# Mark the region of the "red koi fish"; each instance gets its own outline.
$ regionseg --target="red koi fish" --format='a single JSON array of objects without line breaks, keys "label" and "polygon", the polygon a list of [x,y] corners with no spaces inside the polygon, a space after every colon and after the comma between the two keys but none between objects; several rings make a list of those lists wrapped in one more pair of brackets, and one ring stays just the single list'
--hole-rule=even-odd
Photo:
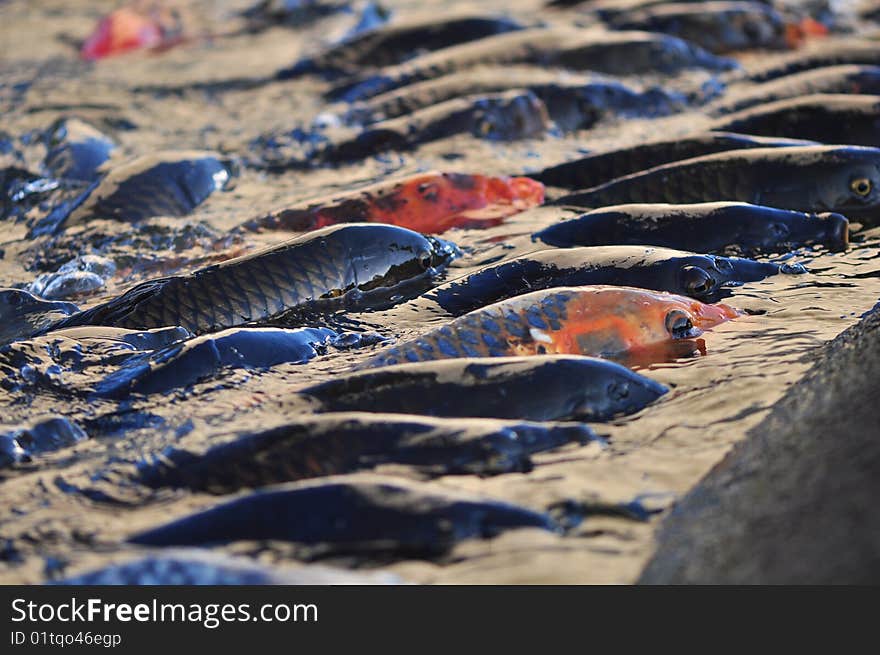
[{"label": "red koi fish", "polygon": [[787,23],[785,27],[785,40],[788,47],[793,49],[802,46],[805,41],[811,38],[820,37],[826,37],[829,32],[828,28],[822,23],[810,17],[807,17],[796,23]]},{"label": "red koi fish", "polygon": [[366,362],[367,367],[449,358],[550,354],[584,355],[631,361],[661,361],[682,353],[680,343],[700,336],[704,331],[740,315],[738,311],[724,304],[706,304],[684,296],[627,287],[601,286],[584,286],[541,290],[505,300],[471,312],[414,340],[389,348]]},{"label": "red koi fish", "polygon": [[391,183],[385,182],[361,189],[353,193],[323,200],[313,201],[279,211],[243,224],[241,228],[252,231],[264,230],[307,231],[344,222],[376,222],[396,225],[426,234],[439,234],[453,228],[474,228],[498,225],[510,216],[541,204],[544,199],[544,185],[527,177],[497,177],[452,173],[429,172]]},{"label": "red koi fish", "polygon": [[139,49],[153,49],[169,46],[182,41],[182,28],[180,16],[175,10],[155,7],[141,9],[139,4],[115,10],[103,18],[81,47],[80,56],[86,60],[97,60]]}]

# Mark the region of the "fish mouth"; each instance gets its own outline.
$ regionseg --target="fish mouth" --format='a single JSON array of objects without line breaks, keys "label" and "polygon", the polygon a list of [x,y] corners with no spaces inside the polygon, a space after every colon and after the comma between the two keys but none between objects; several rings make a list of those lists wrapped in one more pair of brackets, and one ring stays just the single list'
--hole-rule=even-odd
[{"label": "fish mouth", "polygon": [[846,250],[849,244],[849,222],[847,218],[840,214],[834,213],[819,214],[819,218],[826,222],[827,245],[831,251],[841,251]]},{"label": "fish mouth", "polygon": [[736,318],[742,315],[740,311],[726,304],[719,303],[715,304],[705,304],[692,308],[693,322],[696,327],[703,330],[712,328],[725,322]]},{"label": "fish mouth", "polygon": [[454,243],[434,236],[426,236],[426,239],[431,243],[435,261],[433,265],[440,265],[447,264],[461,256],[462,252],[458,246]]}]

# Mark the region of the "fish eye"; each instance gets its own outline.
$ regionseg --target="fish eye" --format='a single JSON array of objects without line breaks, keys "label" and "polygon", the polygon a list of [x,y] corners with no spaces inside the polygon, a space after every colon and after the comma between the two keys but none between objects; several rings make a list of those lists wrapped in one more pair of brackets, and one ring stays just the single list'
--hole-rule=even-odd
[{"label": "fish eye", "polygon": [[867,196],[872,191],[872,183],[870,179],[866,178],[856,178],[850,182],[850,189],[856,194],[863,197]]},{"label": "fish eye", "polygon": [[744,35],[752,39],[757,39],[762,35],[762,31],[759,26],[754,23],[750,21],[742,21],[739,26],[742,31]]},{"label": "fish eye", "polygon": [[774,237],[779,238],[786,238],[789,234],[789,230],[788,226],[782,223],[778,222],[774,222],[769,226],[771,232]]},{"label": "fish eye", "polygon": [[423,270],[431,268],[433,262],[433,258],[432,253],[428,250],[422,250],[418,256],[418,261]]},{"label": "fish eye", "polygon": [[11,307],[20,307],[24,302],[24,295],[20,293],[8,293],[4,295],[4,299],[7,305]]},{"label": "fish eye", "polygon": [[696,266],[687,266],[682,269],[682,286],[688,294],[706,295],[714,289],[715,285],[715,281],[708,272],[701,268]]},{"label": "fish eye", "polygon": [[666,328],[673,338],[678,339],[688,337],[692,332],[694,326],[690,316],[685,312],[678,309],[673,309],[666,315],[665,324]]},{"label": "fish eye", "polygon": [[628,382],[622,381],[620,382],[613,382],[608,385],[607,390],[610,397],[617,401],[621,401],[628,397],[630,391]]}]

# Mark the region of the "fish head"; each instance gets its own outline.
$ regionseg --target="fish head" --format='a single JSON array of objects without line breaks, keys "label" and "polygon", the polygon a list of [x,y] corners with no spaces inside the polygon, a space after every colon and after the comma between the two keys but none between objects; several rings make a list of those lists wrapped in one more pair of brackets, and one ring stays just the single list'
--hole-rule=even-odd
[{"label": "fish head", "polygon": [[673,70],[698,66],[706,67],[711,70],[735,70],[741,66],[734,60],[716,56],[703,48],[689,41],[668,35],[663,35],[651,33],[650,37],[653,41],[650,50],[650,59],[659,70]]},{"label": "fish head", "polygon": [[721,18],[726,18],[722,27],[725,38],[725,43],[730,45],[732,50],[740,50],[758,47],[764,47],[782,49],[788,47],[787,39],[788,32],[786,24],[780,15],[770,8],[759,10],[755,7],[746,10],[730,12],[726,14],[716,14]]},{"label": "fish head", "polygon": [[569,416],[581,420],[608,420],[614,417],[632,414],[651,404],[668,392],[668,388],[659,382],[638,373],[623,365],[609,361],[603,361],[596,365],[601,369],[592,375],[595,380],[602,380],[601,384],[585,386],[584,395],[576,400]]},{"label": "fish head", "polygon": [[738,316],[738,311],[724,304],[707,304],[688,297],[657,291],[626,287],[600,286],[589,286],[559,290],[555,295],[555,306],[564,306],[559,328],[547,334],[555,352],[599,356],[617,359],[624,355],[663,347],[675,341],[697,338],[706,330]]},{"label": "fish head", "polygon": [[630,303],[634,305],[632,325],[643,333],[645,343],[658,342],[666,340],[689,339],[699,337],[704,330],[712,328],[739,315],[738,311],[724,304],[708,304],[692,298],[661,292],[642,292],[642,298],[633,298]]},{"label": "fish head", "polygon": [[498,98],[488,98],[478,101],[480,116],[476,126],[475,135],[492,141],[510,141],[522,139],[542,137],[552,125],[547,107],[534,93],[528,91],[505,94]]},{"label": "fish head", "polygon": [[541,91],[541,98],[545,102],[550,117],[558,128],[564,132],[589,128],[597,122],[606,108],[613,105],[613,98],[603,99],[606,94],[602,91],[597,90],[600,85],[590,84],[580,88],[549,85]]},{"label": "fish head", "polygon": [[880,94],[880,67],[870,66],[862,66],[850,79],[850,84],[848,92],[852,94],[866,94],[873,95]]},{"label": "fish head", "polygon": [[816,219],[821,222],[824,228],[824,242],[831,251],[845,251],[849,243],[849,222],[846,217],[837,213],[827,212],[816,215]]},{"label": "fish head", "polygon": [[78,311],[77,306],[71,303],[45,300],[21,289],[8,288],[0,290],[0,342],[5,342],[34,335],[38,331],[61,319]]},{"label": "fish head", "polygon": [[778,265],[762,263],[747,259],[707,255],[690,255],[674,258],[669,262],[673,265],[672,272],[675,277],[668,288],[689,297],[705,302],[710,302],[722,296],[722,288],[730,286],[736,286],[744,282],[757,281],[778,272]]},{"label": "fish head", "polygon": [[843,213],[851,218],[868,216],[876,220],[880,215],[880,149],[848,146],[843,153],[843,157],[836,159],[833,165],[825,170],[820,178],[815,179],[816,209]]},{"label": "fish head", "polygon": [[661,298],[657,303],[657,311],[662,314],[664,326],[669,336],[674,339],[691,338],[698,336],[705,330],[710,329],[722,323],[735,318],[741,314],[731,306],[719,303],[715,304],[710,304],[686,297],[667,294],[665,298]]},{"label": "fish head", "polygon": [[[750,252],[776,253],[794,250],[805,244],[809,245],[819,243],[825,244],[830,250],[845,250],[848,243],[849,223],[844,216],[834,213],[815,214],[774,208],[743,205],[743,211],[737,211],[738,207],[732,207],[728,214],[728,225],[731,236],[731,242]],[[759,280],[771,273],[765,273],[759,277],[739,277],[738,281],[748,281]]]},{"label": "fish head", "polygon": [[370,224],[350,224],[345,227],[349,237],[349,277],[363,291],[379,288],[390,288],[411,281],[433,277],[454,258],[459,254],[458,248],[450,242],[434,237],[429,237],[408,229],[392,225]]},{"label": "fish head", "polygon": [[845,250],[848,244],[849,232],[849,221],[841,214],[829,212],[817,214],[780,210],[774,210],[767,215],[767,220],[753,221],[743,225],[742,238],[753,249],[763,252],[783,252],[797,249],[802,244],[824,244],[832,251]]}]

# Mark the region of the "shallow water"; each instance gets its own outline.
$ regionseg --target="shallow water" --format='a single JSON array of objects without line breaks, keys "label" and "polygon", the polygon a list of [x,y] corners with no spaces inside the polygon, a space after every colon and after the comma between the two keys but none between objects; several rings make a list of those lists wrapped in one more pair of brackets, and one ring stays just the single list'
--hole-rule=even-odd
[{"label": "shallow water", "polygon": [[[535,470],[492,477],[444,476],[436,482],[542,510],[556,501],[573,500],[606,509],[630,505],[651,516],[643,522],[605,510],[589,516],[566,537],[534,530],[516,530],[491,540],[462,542],[441,562],[403,561],[381,567],[416,582],[566,583],[633,582],[653,548],[653,534],[664,509],[695,484],[754,425],[811,364],[810,352],[857,321],[880,299],[880,229],[858,235],[844,254],[809,248],[768,259],[805,264],[808,274],[780,275],[733,289],[725,302],[750,313],[704,334],[706,353],[644,368],[641,372],[672,387],[670,394],[636,415],[594,427],[609,445],[571,446],[534,456]],[[134,54],[89,65],[79,62],[61,34],[86,35],[106,3],[66,2],[42,3],[38,10],[24,0],[4,3],[3,51],[14,56],[0,64],[2,129],[13,136],[44,129],[57,117],[74,115],[93,122],[119,143],[113,162],[163,149],[211,149],[241,155],[258,134],[306,123],[328,109],[317,94],[328,86],[314,77],[237,89],[228,80],[265,77],[314,48],[325,35],[340,36],[354,19],[351,15],[328,17],[320,29],[275,28],[255,34],[199,39],[159,54]],[[373,354],[379,345],[325,354],[303,365],[279,365],[265,372],[236,370],[188,390],[124,403],[91,400],[64,391],[66,381],[0,393],[4,425],[12,426],[59,413],[82,423],[93,438],[2,474],[0,501],[8,510],[0,520],[0,582],[36,582],[119,558],[127,549],[118,543],[130,534],[218,502],[214,496],[166,490],[148,503],[124,477],[134,463],[170,446],[197,446],[235,428],[257,427],[274,414],[293,389],[333,376]],[[392,154],[334,170],[292,171],[276,177],[245,168],[231,190],[216,193],[187,219],[151,218],[137,234],[130,226],[105,221],[64,233],[52,249],[27,237],[27,224],[8,222],[1,242],[0,286],[21,286],[82,250],[102,233],[113,237],[103,254],[116,260],[118,271],[101,292],[76,301],[86,307],[113,296],[145,278],[191,270],[291,236],[272,232],[226,239],[224,233],[243,221],[287,204],[422,170],[520,175],[574,157],[579,151],[636,143],[651,136],[683,134],[709,120],[695,112],[669,118],[606,123],[586,132],[497,145],[462,136],[428,144],[407,155]],[[467,274],[484,263],[538,249],[527,236],[557,219],[560,214],[533,210],[487,230],[454,230],[444,234],[466,252],[445,277]],[[391,311],[358,317],[369,327],[393,339],[408,338],[443,321]],[[193,21],[214,31],[227,30],[248,2],[192,3]],[[272,563],[291,559],[285,545],[242,543],[224,548]],[[526,21],[550,18],[537,2],[521,1],[514,6]],[[180,225],[202,223],[213,229],[199,239],[181,237]],[[667,87],[690,88],[704,79],[702,72],[663,82]],[[404,467],[383,466],[381,472],[419,478]],[[401,15],[420,3],[392,2]],[[158,246],[144,235],[169,231]],[[80,492],[95,489],[106,495],[102,502]],[[366,566],[370,563],[348,559],[335,562],[344,566]],[[484,2],[481,7],[509,8],[509,3]],[[39,158],[40,147],[32,147],[26,156]]]}]

